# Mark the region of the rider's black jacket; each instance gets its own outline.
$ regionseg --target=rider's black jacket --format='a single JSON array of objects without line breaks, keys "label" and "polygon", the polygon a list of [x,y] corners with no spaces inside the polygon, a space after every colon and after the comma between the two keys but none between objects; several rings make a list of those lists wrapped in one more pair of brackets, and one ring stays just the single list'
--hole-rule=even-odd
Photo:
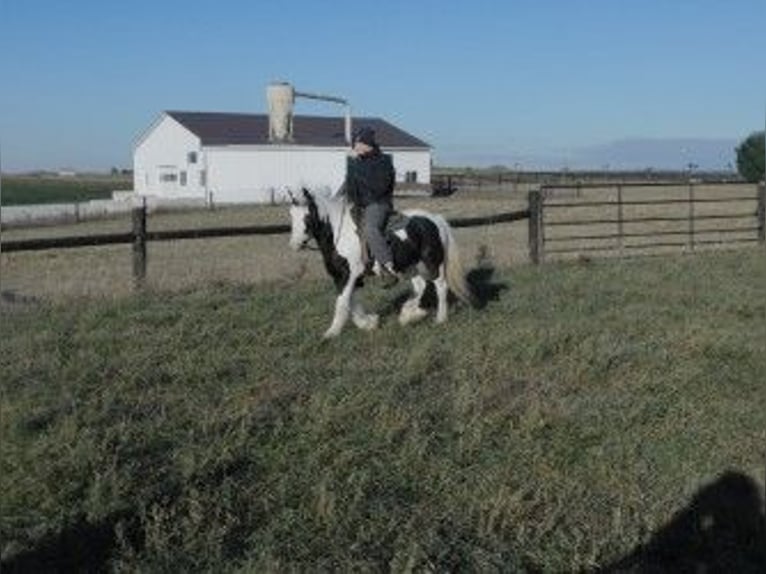
[{"label": "rider's black jacket", "polygon": [[349,199],[357,206],[363,208],[372,203],[386,202],[391,203],[394,189],[395,175],[391,155],[382,153],[377,147],[373,152],[354,158],[348,158],[345,185],[345,191]]}]

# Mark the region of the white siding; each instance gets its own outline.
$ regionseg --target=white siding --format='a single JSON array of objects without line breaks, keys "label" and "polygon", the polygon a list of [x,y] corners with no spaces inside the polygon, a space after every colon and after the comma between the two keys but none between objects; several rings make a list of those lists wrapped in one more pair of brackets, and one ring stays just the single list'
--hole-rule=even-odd
[{"label": "white siding", "polygon": [[401,150],[400,149],[387,151],[393,155],[393,161],[396,172],[396,180],[404,183],[407,172],[415,172],[417,175],[417,183],[423,183],[430,184],[431,178],[431,155],[430,150]]},{"label": "white siding", "polygon": [[[169,198],[205,198],[205,188],[201,184],[200,171],[204,169],[204,159],[199,138],[168,115],[163,115],[139,142],[134,150],[134,191],[141,195],[150,195]],[[175,179],[171,181],[160,181],[161,173],[174,174]],[[189,152],[197,153],[197,163],[189,163]],[[185,185],[182,185],[182,172],[185,172]]]},{"label": "white siding", "polygon": [[[345,176],[347,148],[320,148],[276,145],[272,146],[235,146],[206,148],[208,167],[208,185],[213,201],[223,203],[269,202],[285,200],[287,188],[296,193],[303,187],[311,189],[328,189],[334,192],[342,185]],[[406,172],[411,171],[417,172],[417,182],[430,183],[431,156],[429,150],[408,151],[402,150],[385,151],[392,154],[397,181],[405,181]]]},{"label": "white siding", "polygon": [[296,193],[304,186],[310,189],[327,188],[335,192],[341,185],[345,176],[346,148],[307,148],[292,146],[233,147],[207,148],[209,175],[208,186],[215,202],[234,203],[279,201],[286,197],[286,188]]}]

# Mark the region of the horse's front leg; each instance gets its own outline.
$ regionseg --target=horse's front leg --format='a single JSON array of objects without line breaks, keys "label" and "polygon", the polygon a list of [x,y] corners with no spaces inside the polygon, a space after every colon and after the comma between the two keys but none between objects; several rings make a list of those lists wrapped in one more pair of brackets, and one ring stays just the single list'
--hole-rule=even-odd
[{"label": "horse's front leg", "polygon": [[420,307],[420,303],[427,286],[426,280],[418,274],[411,279],[413,288],[414,295],[404,303],[400,311],[399,318],[399,324],[404,325],[416,322],[422,319],[427,315],[427,311]]},{"label": "horse's front leg", "polygon": [[441,265],[438,277],[434,281],[437,298],[437,306],[436,323],[443,323],[447,320],[448,312],[448,284],[446,278],[446,265]]},{"label": "horse's front leg", "polygon": [[329,338],[338,336],[351,315],[353,294],[359,274],[355,273],[350,273],[347,282],[336,299],[334,317],[331,325],[324,334],[324,338]]}]

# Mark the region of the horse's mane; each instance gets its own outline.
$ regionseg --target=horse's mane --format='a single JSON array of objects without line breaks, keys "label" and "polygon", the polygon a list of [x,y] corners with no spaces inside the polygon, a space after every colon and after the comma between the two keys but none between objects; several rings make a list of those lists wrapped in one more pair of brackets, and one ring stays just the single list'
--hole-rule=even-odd
[{"label": "horse's mane", "polygon": [[316,192],[311,192],[310,197],[316,206],[319,218],[323,220],[329,221],[333,228],[337,228],[343,215],[345,210],[350,207],[343,193],[333,194],[328,190],[321,190]]}]

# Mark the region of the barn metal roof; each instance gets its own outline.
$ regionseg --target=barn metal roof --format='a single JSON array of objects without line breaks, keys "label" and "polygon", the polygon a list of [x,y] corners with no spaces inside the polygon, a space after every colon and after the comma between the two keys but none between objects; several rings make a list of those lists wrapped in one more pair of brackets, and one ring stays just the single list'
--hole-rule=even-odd
[{"label": "barn metal roof", "polygon": [[[167,111],[166,113],[200,138],[202,145],[269,145],[269,120],[267,114]],[[346,147],[344,117],[294,115],[293,120],[293,144],[326,147]],[[353,130],[365,126],[375,130],[378,143],[382,148],[429,148],[430,145],[380,118],[356,117],[352,119]]]}]

